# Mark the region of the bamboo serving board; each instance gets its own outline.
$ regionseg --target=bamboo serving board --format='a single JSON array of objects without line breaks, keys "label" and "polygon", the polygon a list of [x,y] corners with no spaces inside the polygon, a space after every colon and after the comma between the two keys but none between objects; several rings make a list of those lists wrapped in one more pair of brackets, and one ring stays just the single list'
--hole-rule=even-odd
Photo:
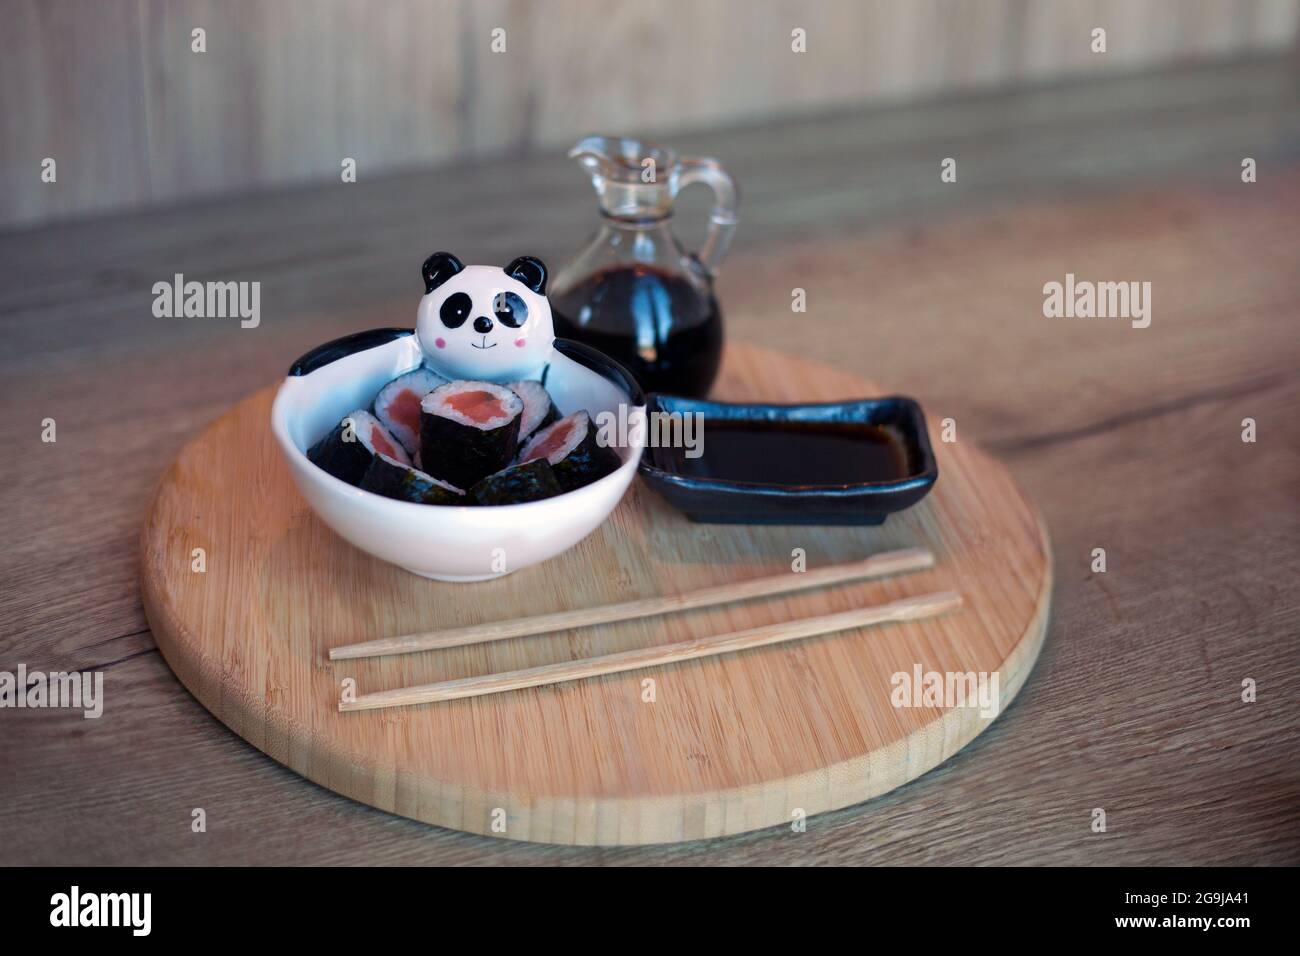
[{"label": "bamboo serving board", "polygon": [[[187,445],[160,483],[142,534],[142,593],[159,648],[182,682],[220,721],[270,756],[329,789],[396,814],[475,833],[560,844],[643,844],[716,837],[794,821],[866,800],[916,778],[954,754],[992,722],[975,707],[894,707],[891,678],[897,672],[998,672],[1003,709],[1021,688],[1043,644],[1052,578],[1047,536],[1035,510],[1001,465],[964,440],[945,445],[930,421],[941,478],[923,503],[875,528],[692,525],[637,481],[609,520],[579,545],[551,561],[481,584],[449,584],[422,579],[357,551],[321,524],[298,495],[268,428],[273,386],[233,408]],[[712,658],[492,696],[342,715],[336,707],[345,678],[354,678],[358,693],[527,667],[749,628],[947,589],[962,592],[966,607],[942,618],[884,625]],[[933,549],[938,566],[921,573],[605,626],[383,659],[328,661],[328,648],[361,640],[667,594],[791,570],[793,549],[803,549],[809,569],[912,545]],[[732,344],[715,395],[721,399],[787,402],[860,398],[880,390],[852,375],[764,350]],[[196,548],[204,549],[204,571],[194,571]]]}]

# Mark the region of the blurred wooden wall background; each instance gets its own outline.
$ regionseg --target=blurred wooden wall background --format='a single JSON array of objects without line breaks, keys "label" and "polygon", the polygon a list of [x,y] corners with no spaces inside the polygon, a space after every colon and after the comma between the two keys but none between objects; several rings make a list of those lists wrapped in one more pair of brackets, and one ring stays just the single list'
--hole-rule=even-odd
[{"label": "blurred wooden wall background", "polygon": [[[1298,0],[551,0],[0,0],[0,227],[339,175],[343,157],[355,158],[359,176],[491,153],[518,153],[566,144],[585,132],[654,131],[758,120],[780,114],[1092,73],[1137,70],[1195,58],[1250,55],[1295,45]],[[1108,53],[1090,52],[1092,28],[1106,28]],[[40,183],[43,158],[57,160],[57,184]],[[191,29],[206,29],[207,52],[191,52]],[[791,30],[806,30],[807,53],[791,52]],[[491,52],[492,30],[505,28],[506,53]]]}]

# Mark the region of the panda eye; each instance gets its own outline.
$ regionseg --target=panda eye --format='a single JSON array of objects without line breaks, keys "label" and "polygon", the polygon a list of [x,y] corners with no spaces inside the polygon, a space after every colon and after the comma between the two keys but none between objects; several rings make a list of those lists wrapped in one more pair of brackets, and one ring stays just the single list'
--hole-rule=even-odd
[{"label": "panda eye", "polygon": [[469,295],[462,292],[457,292],[447,298],[442,305],[440,311],[440,319],[447,328],[458,328],[466,321],[472,310],[472,301]]},{"label": "panda eye", "polygon": [[524,324],[528,317],[528,308],[523,299],[513,292],[502,292],[494,297],[494,312],[497,320],[507,327],[518,328]]}]

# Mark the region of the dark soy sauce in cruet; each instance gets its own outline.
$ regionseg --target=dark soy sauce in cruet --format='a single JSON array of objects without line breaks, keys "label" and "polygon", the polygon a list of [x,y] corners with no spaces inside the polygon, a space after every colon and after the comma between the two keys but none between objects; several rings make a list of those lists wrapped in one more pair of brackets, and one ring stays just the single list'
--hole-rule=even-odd
[{"label": "dark soy sauce in cruet", "polygon": [[646,390],[693,396],[706,395],[718,372],[723,342],[722,317],[712,289],[703,292],[686,280],[649,265],[634,264],[612,267],[593,273],[575,287],[550,296],[556,335],[585,342],[624,365]]}]

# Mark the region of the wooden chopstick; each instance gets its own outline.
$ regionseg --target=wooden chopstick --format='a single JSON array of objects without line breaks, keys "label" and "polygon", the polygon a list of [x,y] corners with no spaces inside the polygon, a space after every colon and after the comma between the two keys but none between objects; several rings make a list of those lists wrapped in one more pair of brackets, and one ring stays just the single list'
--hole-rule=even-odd
[{"label": "wooden chopstick", "polygon": [[866,559],[798,573],[793,572],[708,587],[676,595],[663,595],[625,602],[428,632],[416,633],[339,646],[329,650],[329,659],[336,660],[394,655],[487,642],[657,615],[771,595],[787,593],[840,583],[926,569],[934,565],[934,555],[928,550],[911,548],[879,553]]},{"label": "wooden chopstick", "polygon": [[339,701],[339,712],[351,712],[450,700],[498,693],[734,652],[873,624],[923,618],[945,613],[962,606],[961,594],[947,590],[834,614],[757,627],[742,631],[507,672],[476,676],[361,695],[351,702]]}]

